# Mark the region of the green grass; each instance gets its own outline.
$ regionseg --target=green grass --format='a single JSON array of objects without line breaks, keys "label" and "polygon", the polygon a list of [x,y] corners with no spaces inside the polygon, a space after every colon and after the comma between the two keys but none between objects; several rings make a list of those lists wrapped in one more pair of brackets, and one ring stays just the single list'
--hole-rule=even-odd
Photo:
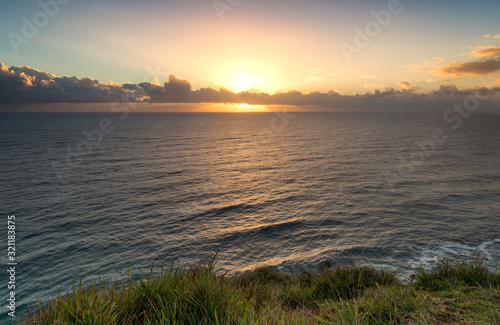
[{"label": "green grass", "polygon": [[48,302],[32,305],[25,314],[24,324],[237,324],[500,324],[500,276],[498,272],[489,271],[479,259],[472,262],[454,264],[443,260],[431,271],[419,270],[408,284],[400,283],[392,273],[365,266],[333,266],[329,263],[323,263],[317,272],[304,271],[293,275],[278,271],[271,267],[260,267],[251,272],[236,274],[230,277],[216,271],[214,260],[188,268],[167,268],[153,276],[153,266],[149,275],[136,282],[129,279],[126,283],[113,283],[100,279],[90,285],[74,284],[71,292]]},{"label": "green grass", "polygon": [[468,263],[464,261],[454,264],[447,260],[441,260],[431,272],[427,272],[420,268],[417,279],[416,284],[429,290],[442,290],[458,285],[489,287],[500,287],[500,273],[492,271],[485,267],[479,256],[476,259]]}]

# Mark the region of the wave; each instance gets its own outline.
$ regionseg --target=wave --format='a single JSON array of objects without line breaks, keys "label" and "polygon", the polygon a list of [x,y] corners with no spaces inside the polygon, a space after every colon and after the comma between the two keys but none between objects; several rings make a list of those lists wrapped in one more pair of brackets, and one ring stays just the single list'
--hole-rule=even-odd
[{"label": "wave", "polygon": [[431,269],[439,260],[446,259],[452,261],[470,260],[479,257],[483,259],[488,265],[494,267],[499,263],[500,257],[500,237],[498,238],[486,241],[478,245],[473,245],[465,243],[449,243],[434,247],[423,247],[418,254],[416,260],[409,262],[413,268],[417,268],[421,266],[426,270]]}]

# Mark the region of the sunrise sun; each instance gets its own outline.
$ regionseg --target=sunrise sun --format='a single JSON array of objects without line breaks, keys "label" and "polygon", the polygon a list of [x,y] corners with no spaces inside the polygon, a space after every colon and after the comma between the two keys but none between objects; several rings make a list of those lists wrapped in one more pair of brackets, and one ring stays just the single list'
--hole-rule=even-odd
[{"label": "sunrise sun", "polygon": [[239,74],[241,75],[236,75],[232,78],[231,85],[232,90],[238,92],[250,90],[251,88],[255,87],[255,79],[249,75],[247,74]]}]

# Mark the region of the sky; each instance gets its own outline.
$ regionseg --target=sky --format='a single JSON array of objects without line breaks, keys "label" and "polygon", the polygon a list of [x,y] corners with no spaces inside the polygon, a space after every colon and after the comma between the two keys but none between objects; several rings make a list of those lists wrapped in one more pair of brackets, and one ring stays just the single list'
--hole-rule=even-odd
[{"label": "sky", "polygon": [[361,106],[371,104],[374,98],[384,98],[380,105],[394,105],[409,100],[439,101],[447,97],[472,96],[478,88],[484,87],[490,95],[489,101],[497,101],[500,94],[500,1],[354,0],[346,1],[324,0],[151,0],[147,1],[111,0],[47,0],[33,1],[4,1],[0,15],[0,103],[107,102],[118,99],[157,103],[233,102],[250,104],[331,105]]}]

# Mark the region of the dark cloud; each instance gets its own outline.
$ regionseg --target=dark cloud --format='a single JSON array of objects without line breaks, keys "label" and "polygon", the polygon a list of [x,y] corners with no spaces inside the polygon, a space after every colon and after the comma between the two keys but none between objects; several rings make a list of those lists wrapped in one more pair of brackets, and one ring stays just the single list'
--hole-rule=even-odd
[{"label": "dark cloud", "polygon": [[[14,67],[7,67],[0,63],[0,103],[55,103],[59,102],[80,103],[103,103],[117,101],[123,102],[178,103],[242,103],[260,105],[290,105],[306,107],[312,106],[327,109],[351,109],[424,110],[441,105],[452,105],[452,103],[461,101],[468,96],[478,96],[491,98],[500,93],[500,87],[492,88],[478,88],[460,89],[452,84],[441,85],[438,90],[428,91],[422,91],[417,88],[412,88],[408,81],[402,81],[397,84],[403,89],[395,89],[391,87],[361,94],[349,95],[343,95],[335,91],[303,93],[295,90],[271,94],[248,91],[235,93],[225,88],[216,89],[210,88],[202,88],[194,91],[190,82],[171,75],[162,86],[156,82],[146,82],[138,84],[127,83],[119,84],[110,82],[105,84],[91,78],[59,77],[27,67],[18,68]],[[494,109],[498,110],[498,102],[492,102]]]},{"label": "dark cloud", "polygon": [[119,84],[113,83],[104,84],[92,78],[60,77],[28,67],[7,67],[0,62],[0,102],[4,103],[57,102],[85,103],[88,102],[101,102],[126,101],[131,98],[135,101],[143,99],[142,88],[128,84],[125,87]]},{"label": "dark cloud", "polygon": [[191,94],[191,90],[192,86],[186,79],[182,80],[170,74],[168,81],[164,83],[164,93],[167,97],[167,99],[170,98],[174,100],[178,99],[180,100],[185,99]]},{"label": "dark cloud", "polygon": [[52,74],[45,72],[37,70],[27,66],[21,67],[16,67],[12,66],[11,68],[10,66],[10,70],[18,74],[23,73],[37,79],[38,80],[49,80],[55,78],[56,76]]}]

